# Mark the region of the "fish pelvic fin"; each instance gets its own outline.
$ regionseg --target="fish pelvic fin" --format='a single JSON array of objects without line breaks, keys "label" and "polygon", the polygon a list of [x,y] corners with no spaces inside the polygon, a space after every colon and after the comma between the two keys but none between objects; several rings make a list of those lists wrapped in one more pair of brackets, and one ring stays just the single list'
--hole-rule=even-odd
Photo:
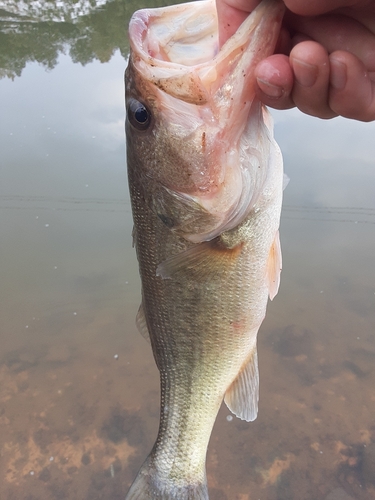
[{"label": "fish pelvic fin", "polygon": [[228,408],[239,418],[246,421],[253,421],[256,419],[258,410],[259,390],[259,382],[258,361],[256,344],[248,360],[239,373],[236,378],[226,392],[224,400]]},{"label": "fish pelvic fin", "polygon": [[202,483],[180,485],[176,484],[171,480],[162,480],[157,471],[151,464],[150,458],[148,458],[141,468],[128,493],[124,500],[209,500],[207,486],[206,482]]},{"label": "fish pelvic fin", "polygon": [[269,296],[272,301],[278,292],[279,287],[280,283],[280,276],[282,265],[282,259],[280,239],[279,234],[279,230],[277,230],[274,240],[270,249],[267,265],[267,273],[269,292]]}]

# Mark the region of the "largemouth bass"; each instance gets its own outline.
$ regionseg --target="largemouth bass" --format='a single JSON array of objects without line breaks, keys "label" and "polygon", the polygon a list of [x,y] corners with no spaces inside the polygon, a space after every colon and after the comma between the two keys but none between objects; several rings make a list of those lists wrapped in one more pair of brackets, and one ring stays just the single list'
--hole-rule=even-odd
[{"label": "largemouth bass", "polygon": [[156,442],[127,495],[126,500],[183,500],[208,499],[205,468],[205,459],[209,438],[223,398],[231,411],[239,418],[252,422],[257,416],[259,382],[256,343],[257,333],[265,314],[268,297],[273,298],[278,291],[281,265],[281,255],[278,231],[282,198],[283,171],[281,153],[274,139],[270,115],[254,95],[254,68],[261,59],[273,53],[278,36],[284,8],[279,0],[264,0],[219,51],[215,1],[209,0],[135,12],[131,20],[129,30],[131,52],[126,74],[126,125],[128,173],[134,224],[134,238],[142,283],[142,302],[137,317],[138,328],[150,340],[155,360],[160,373],[161,395],[160,426]]}]

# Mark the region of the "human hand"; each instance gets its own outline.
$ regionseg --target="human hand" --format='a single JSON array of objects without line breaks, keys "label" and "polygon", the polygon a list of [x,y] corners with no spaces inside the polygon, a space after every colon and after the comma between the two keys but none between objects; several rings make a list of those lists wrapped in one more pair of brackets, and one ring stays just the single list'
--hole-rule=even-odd
[{"label": "human hand", "polygon": [[[310,0],[284,0],[287,9],[276,53],[259,63],[255,72],[257,80],[257,93],[260,100],[269,106],[278,109],[286,109],[296,106],[306,114],[322,118],[330,118],[340,115],[345,117],[363,121],[375,120],[375,0]],[[224,43],[236,30],[241,23],[256,6],[260,0],[216,0],[218,13],[220,44]]]}]

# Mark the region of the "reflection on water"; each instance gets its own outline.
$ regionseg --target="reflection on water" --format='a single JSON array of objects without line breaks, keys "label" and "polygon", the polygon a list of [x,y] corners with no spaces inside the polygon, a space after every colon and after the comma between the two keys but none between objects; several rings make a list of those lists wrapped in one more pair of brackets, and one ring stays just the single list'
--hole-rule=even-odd
[{"label": "reflection on water", "polygon": [[[158,422],[158,376],[148,344],[136,331],[134,320],[139,301],[139,282],[135,256],[131,244],[131,218],[125,173],[123,119],[123,74],[126,54],[125,20],[134,8],[129,3],[113,1],[64,27],[61,23],[36,26],[32,38],[25,38],[27,29],[6,30],[9,60],[1,56],[3,72],[23,77],[0,80],[1,133],[0,204],[0,318],[0,498],[6,500],[95,499],[121,500],[155,438]],[[375,369],[375,276],[374,263],[375,207],[374,124],[363,124],[337,119],[326,123],[294,112],[275,113],[277,134],[291,181],[286,191],[281,231],[284,263],[281,291],[270,307],[259,336],[261,392],[259,417],[251,425],[230,417],[224,406],[217,419],[208,454],[208,476],[212,500],[322,500],[374,499],[375,490]],[[76,37],[96,55],[80,62],[93,61],[83,68],[54,48],[53,71],[44,72],[38,52],[45,28],[57,45],[59,29],[81,30],[84,22],[88,26]],[[109,63],[101,65],[92,39],[116,52]],[[123,18],[115,21],[120,30],[112,34],[114,18],[104,16],[111,9],[123,10]],[[107,45],[99,41],[99,32],[108,34]],[[17,53],[17,43],[25,50]]]},{"label": "reflection on water", "polygon": [[[127,28],[130,16],[136,10],[140,8],[139,0],[72,0],[66,1],[36,0],[26,2],[17,0],[0,0],[0,78],[7,77],[13,79],[21,74],[27,63],[36,61],[50,71],[58,64],[59,54],[69,54],[73,62],[85,65],[93,61],[97,60],[103,63],[109,61],[118,49],[124,58],[128,55],[128,47]],[[152,0],[143,0],[142,7],[151,7],[156,3]],[[169,5],[168,0],[159,0],[158,6]]]}]

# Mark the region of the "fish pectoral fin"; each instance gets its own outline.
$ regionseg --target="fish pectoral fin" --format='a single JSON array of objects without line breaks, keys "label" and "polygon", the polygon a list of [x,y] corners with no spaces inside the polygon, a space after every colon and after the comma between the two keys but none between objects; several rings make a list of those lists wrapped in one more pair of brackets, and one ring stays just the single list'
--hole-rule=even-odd
[{"label": "fish pectoral fin", "polygon": [[280,283],[280,275],[282,267],[282,258],[280,240],[279,234],[279,230],[277,230],[274,240],[270,249],[267,265],[267,275],[269,291],[269,296],[271,300],[275,297],[278,291]]},{"label": "fish pectoral fin", "polygon": [[239,418],[248,422],[256,419],[258,410],[259,390],[259,383],[258,360],[256,344],[250,356],[250,357],[226,392],[224,400],[228,408]]},{"label": "fish pectoral fin", "polygon": [[143,303],[140,304],[136,317],[136,325],[139,331],[144,338],[150,342],[150,337],[144,311]]},{"label": "fish pectoral fin", "polygon": [[218,272],[236,259],[242,250],[243,244],[241,243],[232,248],[225,247],[218,236],[216,239],[196,244],[184,251],[165,260],[157,267],[156,274],[164,279],[170,279],[174,275],[180,271],[186,273],[187,271],[200,273],[198,275],[203,279],[210,275]]}]

